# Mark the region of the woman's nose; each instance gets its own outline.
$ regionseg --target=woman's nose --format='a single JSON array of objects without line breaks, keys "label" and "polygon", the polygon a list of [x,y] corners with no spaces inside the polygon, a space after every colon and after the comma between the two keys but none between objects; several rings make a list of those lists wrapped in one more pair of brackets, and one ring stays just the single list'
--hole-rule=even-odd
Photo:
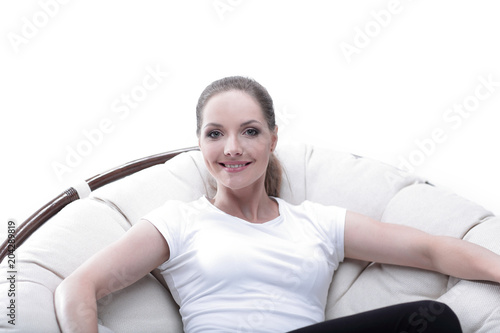
[{"label": "woman's nose", "polygon": [[231,136],[226,141],[226,143],[224,149],[224,154],[227,156],[238,156],[242,154],[242,148],[240,143],[237,137]]}]

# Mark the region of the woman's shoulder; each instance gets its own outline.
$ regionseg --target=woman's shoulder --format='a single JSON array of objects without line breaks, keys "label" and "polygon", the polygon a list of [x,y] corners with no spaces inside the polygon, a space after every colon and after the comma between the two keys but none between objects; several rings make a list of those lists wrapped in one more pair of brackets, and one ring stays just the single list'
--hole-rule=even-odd
[{"label": "woman's shoulder", "polygon": [[326,217],[328,218],[333,217],[338,217],[346,214],[346,209],[342,207],[338,206],[334,204],[323,203],[315,201],[307,200],[297,203],[287,202],[289,201],[279,198],[275,198],[279,202],[280,206],[285,208],[289,211],[295,214],[305,215],[311,218]]},{"label": "woman's shoulder", "polygon": [[308,200],[307,199],[300,202],[292,202],[282,198],[278,197],[273,197],[273,199],[277,200],[280,205],[297,209],[345,209],[342,207],[340,207],[334,204],[324,203],[316,201]]}]

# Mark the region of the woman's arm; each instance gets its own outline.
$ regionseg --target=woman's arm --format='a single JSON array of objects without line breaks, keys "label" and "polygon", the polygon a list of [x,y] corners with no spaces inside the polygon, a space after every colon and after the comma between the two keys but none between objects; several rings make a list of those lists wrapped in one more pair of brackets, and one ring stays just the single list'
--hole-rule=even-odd
[{"label": "woman's arm", "polygon": [[161,233],[149,222],[143,220],[134,225],[125,235],[115,242],[97,253],[80,266],[59,285],[55,292],[55,306],[58,323],[63,332],[97,332],[97,303],[98,299],[135,282],[164,262],[169,259],[169,247]]},{"label": "woman's arm", "polygon": [[404,226],[379,222],[368,217],[348,211],[346,218],[345,237],[345,256],[350,258],[383,263],[415,267],[434,271],[464,279],[475,280],[484,280],[500,282],[500,256],[491,251],[480,246],[457,238],[442,236],[434,236],[413,228]]}]

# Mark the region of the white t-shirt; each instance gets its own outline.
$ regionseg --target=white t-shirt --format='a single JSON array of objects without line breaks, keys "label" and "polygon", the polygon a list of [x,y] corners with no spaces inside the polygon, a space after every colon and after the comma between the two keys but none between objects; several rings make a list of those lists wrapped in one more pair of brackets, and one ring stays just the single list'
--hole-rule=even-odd
[{"label": "white t-shirt", "polygon": [[170,248],[170,259],[159,267],[174,298],[179,305],[185,332],[283,332],[323,321],[328,291],[334,271],[344,257],[344,226],[346,210],[335,206],[325,206],[307,201],[297,206],[290,204],[279,198],[274,198],[279,204],[279,217],[262,224],[251,223],[217,209],[206,197],[191,202],[169,201],[159,208],[146,215],[144,219],[150,221],[164,236]]}]

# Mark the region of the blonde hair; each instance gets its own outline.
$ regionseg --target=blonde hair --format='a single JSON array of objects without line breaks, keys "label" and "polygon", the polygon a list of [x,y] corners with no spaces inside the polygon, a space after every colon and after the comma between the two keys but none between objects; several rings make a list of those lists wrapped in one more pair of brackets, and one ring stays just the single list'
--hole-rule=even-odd
[{"label": "blonde hair", "polygon": [[[240,76],[231,76],[213,82],[205,88],[199,98],[196,109],[197,127],[196,134],[200,136],[202,121],[203,123],[203,110],[210,98],[220,93],[234,90],[238,90],[246,93],[255,99],[260,106],[270,131],[274,131],[276,126],[274,108],[272,99],[266,88],[253,79]],[[282,180],[282,167],[280,162],[273,152],[270,157],[266,171],[265,182],[265,188],[267,195],[279,198]]]}]

